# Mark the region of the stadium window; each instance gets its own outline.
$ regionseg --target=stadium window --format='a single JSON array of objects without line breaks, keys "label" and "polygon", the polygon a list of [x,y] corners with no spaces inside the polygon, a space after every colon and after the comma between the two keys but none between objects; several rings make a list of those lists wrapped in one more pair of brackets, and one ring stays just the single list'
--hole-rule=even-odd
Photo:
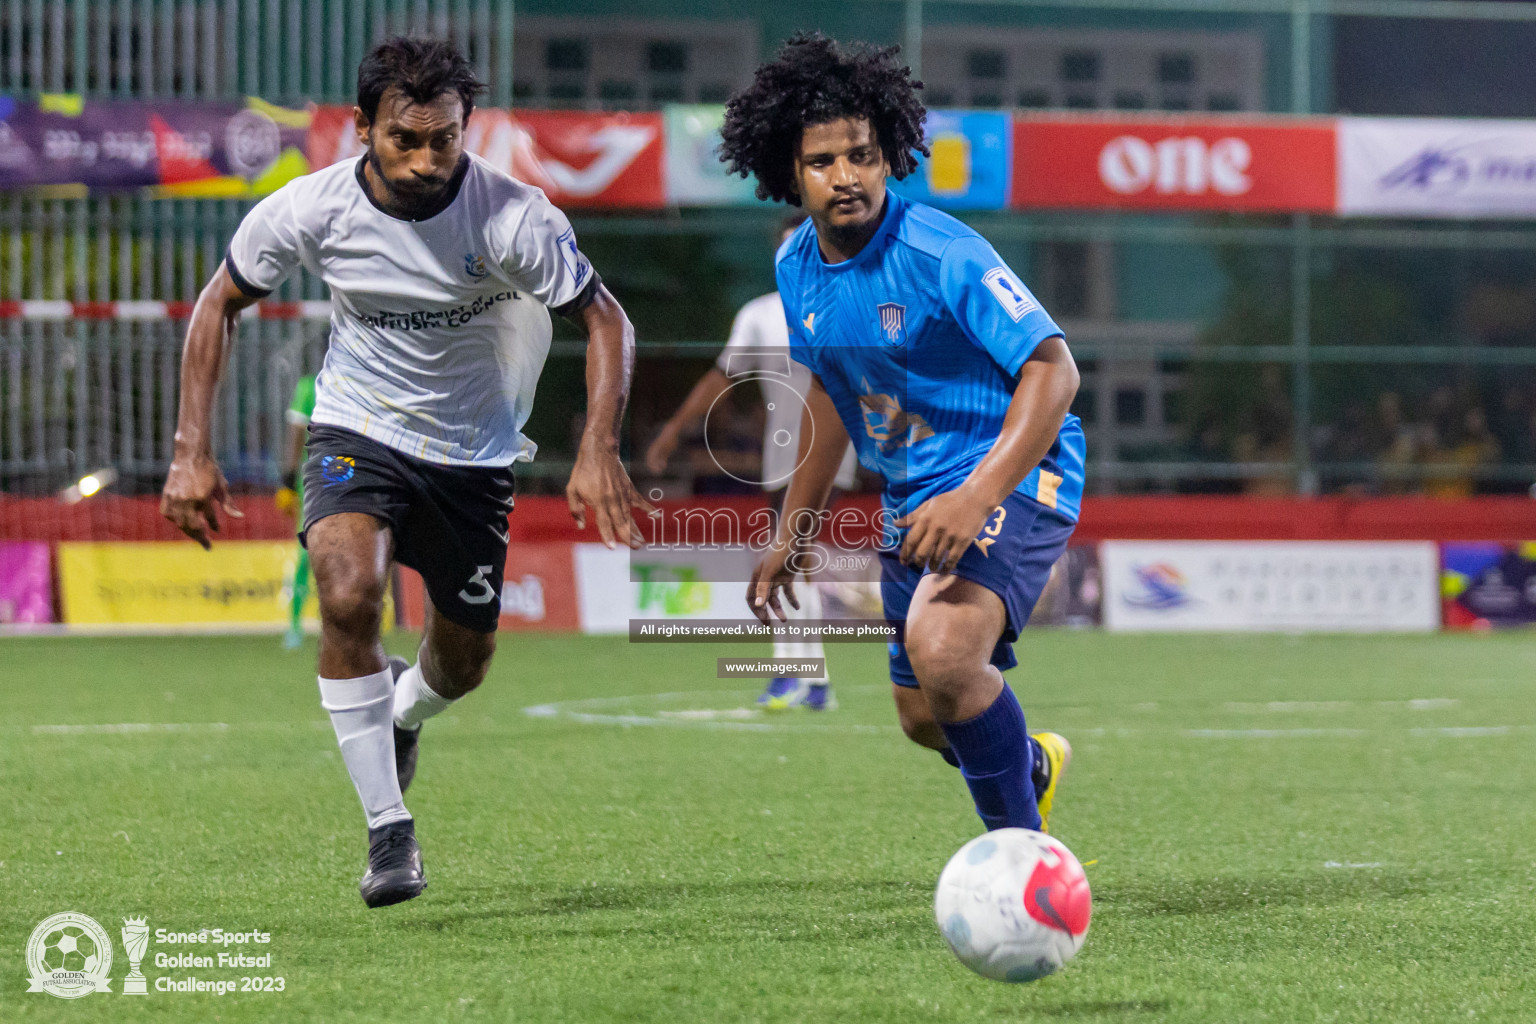
[{"label": "stadium window", "polygon": [[968,73],[970,77],[980,79],[1000,79],[1005,77],[1006,69],[1006,53],[998,50],[971,50],[967,58]]},{"label": "stadium window", "polygon": [[1002,97],[994,92],[973,92],[971,96],[971,107],[984,108],[1001,107],[1003,103]]},{"label": "stadium window", "polygon": [[679,103],[685,100],[685,90],[681,81],[671,81],[653,82],[649,91],[649,98],[654,103]]},{"label": "stadium window", "polygon": [[550,71],[585,71],[588,66],[588,45],[586,41],[578,39],[561,38],[547,40],[545,48],[545,66]]},{"label": "stadium window", "polygon": [[1195,82],[1194,56],[1188,53],[1167,53],[1159,55],[1157,76],[1160,83],[1167,84],[1187,85]]},{"label": "stadium window", "polygon": [[515,79],[513,85],[513,97],[514,101],[525,101],[529,100],[534,96],[535,88],[533,83],[525,79]]},{"label": "stadium window", "polygon": [[522,102],[558,101],[558,105],[642,110],[673,101],[721,103],[749,82],[761,46],[754,21],[675,21],[605,17],[549,17],[534,15],[519,19],[514,45],[514,64],[533,80],[533,93]]},{"label": "stadium window", "polygon": [[1138,426],[1145,423],[1146,415],[1146,396],[1144,390],[1133,388],[1122,388],[1115,391],[1115,423],[1121,426]]},{"label": "stadium window", "polygon": [[1264,40],[1254,31],[1164,31],[956,25],[934,25],[924,30],[924,77],[930,87],[930,106],[954,99],[962,103],[996,95],[1022,109],[1052,108],[1137,110],[1150,108],[1259,110],[1263,107],[1265,91]]},{"label": "stadium window", "polygon": [[620,104],[633,101],[638,95],[639,90],[634,83],[625,81],[605,80],[599,85],[599,99],[606,103]]},{"label": "stadium window", "polygon": [[687,71],[688,59],[688,47],[686,43],[675,41],[654,41],[647,44],[646,61],[648,70],[654,74],[682,74]]},{"label": "stadium window", "polygon": [[1078,50],[1064,52],[1061,59],[1061,78],[1068,82],[1093,82],[1099,80],[1100,64],[1099,54],[1095,51]]},{"label": "stadium window", "polygon": [[930,108],[949,106],[954,103],[954,95],[950,90],[936,88],[931,90],[923,90],[928,94],[923,97],[926,106]]},{"label": "stadium window", "polygon": [[1047,297],[1045,305],[1056,317],[1077,317],[1087,315],[1089,309],[1090,283],[1090,264],[1088,244],[1081,242],[1049,242],[1042,245],[1041,260],[1043,291]]},{"label": "stadium window", "polygon": [[1096,422],[1096,394],[1093,390],[1086,388],[1080,388],[1072,404],[1070,411],[1077,416],[1084,424],[1091,425]]}]

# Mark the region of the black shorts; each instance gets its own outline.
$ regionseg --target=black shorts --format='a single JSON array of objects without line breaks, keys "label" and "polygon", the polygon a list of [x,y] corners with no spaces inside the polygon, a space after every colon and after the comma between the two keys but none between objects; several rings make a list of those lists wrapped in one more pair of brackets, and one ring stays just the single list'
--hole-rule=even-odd
[{"label": "black shorts", "polygon": [[304,517],[299,539],[304,544],[308,530],[320,519],[340,513],[366,513],[388,524],[393,534],[396,561],[420,572],[433,606],[450,621],[482,633],[495,632],[499,621],[501,591],[508,546],[507,516],[513,505],[515,489],[513,468],[439,464],[413,458],[348,429],[322,424],[311,424],[304,470]]}]

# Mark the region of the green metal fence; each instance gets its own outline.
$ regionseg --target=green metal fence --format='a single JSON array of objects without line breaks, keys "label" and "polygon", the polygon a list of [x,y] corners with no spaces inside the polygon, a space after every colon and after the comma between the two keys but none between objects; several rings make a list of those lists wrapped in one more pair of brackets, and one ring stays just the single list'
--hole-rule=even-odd
[{"label": "green metal fence", "polygon": [[[1403,322],[1400,336],[1355,325],[1349,309],[1437,288],[1455,292],[1440,305],[1465,310],[1490,279],[1521,295],[1522,274],[1536,281],[1536,228],[1524,224],[1358,223],[1302,215],[1280,218],[1095,214],[983,214],[965,218],[995,242],[1053,309],[1070,304],[1050,282],[1070,260],[1085,259],[1112,296],[1061,316],[1089,380],[1090,487],[1102,489],[1399,487],[1468,477],[1484,488],[1516,488],[1536,479],[1536,455],[1507,440],[1498,460],[1364,459],[1335,441],[1353,413],[1349,396],[1371,403],[1391,389],[1427,402],[1447,387],[1486,404],[1525,388],[1536,401],[1536,330],[1518,325],[1495,343],[1453,311]],[[72,91],[94,96],[261,97],[278,102],[349,101],[356,64],[371,41],[394,31],[448,35],[460,41],[492,88],[488,103],[511,104],[516,85],[517,28],[627,19],[664,23],[745,17],[722,3],[523,3],[458,0],[341,3],[283,0],[0,0],[0,92]],[[1070,31],[1249,33],[1262,44],[1262,108],[1306,113],[1332,109],[1332,41],[1338,17],[1536,23],[1536,3],[1447,0],[866,0],[834,4],[812,0],[749,13],[764,53],[798,26],[904,44],[915,65],[956,27],[996,26]],[[634,435],[641,444],[727,330],[731,303],[772,287],[766,240],[773,231],[770,211],[685,211],[657,215],[577,216],[577,231],[640,326],[646,389],[636,391]],[[191,299],[210,273],[247,204],[238,201],[59,197],[0,195],[0,299]],[[39,325],[7,320],[0,328],[0,487],[51,486],[98,455],[74,434],[26,426],[36,420],[70,425],[99,396],[136,379],[135,393],[164,377],[175,350],[176,326]],[[299,362],[280,356],[317,343],[297,325],[266,324],[248,334],[251,358],[271,364],[260,402],[224,402],[228,436],[246,438],[236,458],[250,481],[275,479],[274,407]],[[568,420],[582,404],[578,387],[543,388],[531,428],[543,443],[542,472],[557,477],[566,469]],[[113,407],[107,447],[146,480],[162,469],[166,437]],[[659,287],[635,252],[660,239],[709,256],[709,268],[689,277],[689,295]],[[1136,405],[1126,374],[1159,378],[1163,439],[1134,440]],[[1283,443],[1246,437],[1233,423],[1263,417],[1266,386],[1284,405]],[[578,382],[580,346],[567,335],[556,346],[551,376]],[[80,345],[121,353],[152,337],[157,357],[90,363]],[[677,302],[704,302],[722,311],[701,328],[678,329]],[[1234,312],[1233,296],[1246,286],[1259,296],[1257,326]],[[322,299],[324,287],[301,274],[278,297]],[[1235,407],[1234,419],[1207,437],[1200,417]],[[139,406],[162,416],[173,401],[139,395]]]}]

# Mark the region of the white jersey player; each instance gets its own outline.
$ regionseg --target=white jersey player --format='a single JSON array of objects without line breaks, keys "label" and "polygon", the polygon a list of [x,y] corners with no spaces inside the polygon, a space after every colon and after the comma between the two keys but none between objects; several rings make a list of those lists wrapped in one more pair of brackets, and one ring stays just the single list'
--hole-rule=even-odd
[{"label": "white jersey player", "polygon": [[[812,384],[809,368],[789,358],[789,335],[781,299],[776,291],[750,300],[738,310],[728,339],[713,368],[701,377],[676,413],[665,422],[646,452],[647,469],[660,475],[685,432],[705,416],[727,390],[749,380],[761,389],[766,412],[760,482],[777,513],[797,463],[804,399]],[[756,703],[767,710],[781,710],[797,706],[812,710],[828,710],[837,707],[826,671],[814,676],[778,676],[771,678]],[[825,665],[825,650],[820,640],[799,642],[775,639],[774,659],[821,659]],[[816,620],[823,616],[820,591],[812,584],[802,589],[799,609],[788,612],[793,619]],[[835,487],[849,491],[856,482],[857,460],[850,446],[838,470]],[[800,224],[804,216],[787,218],[780,236],[781,243]]]},{"label": "white jersey player", "polygon": [[[618,458],[618,428],[627,396],[634,339],[629,321],[578,248],[568,220],[538,189],[519,182],[463,150],[464,125],[481,88],[464,57],[447,42],[396,38],[375,45],[359,68],[355,123],[366,155],[297,179],[255,206],[236,231],[226,259],[198,300],[186,340],[175,455],[162,497],[163,514],[206,548],[220,509],[237,516],[209,447],[208,428],[216,386],[241,308],[270,293],[300,266],[327,282],[333,302],[330,341],[309,430],[300,539],[310,552],[321,608],[319,689],[368,820],[370,850],[359,891],[370,908],[414,898],[426,885],[412,819],[401,796],[413,777],[421,723],[481,684],[493,655],[514,490],[513,464],[533,459],[536,445],[522,433],[552,337],[549,309],[567,317],[588,333],[588,417],[566,496],[580,527],[590,505],[604,543],[640,543],[630,508],[644,507]],[[416,664],[386,658],[379,635],[391,560],[420,571],[426,587],[426,628]]]}]

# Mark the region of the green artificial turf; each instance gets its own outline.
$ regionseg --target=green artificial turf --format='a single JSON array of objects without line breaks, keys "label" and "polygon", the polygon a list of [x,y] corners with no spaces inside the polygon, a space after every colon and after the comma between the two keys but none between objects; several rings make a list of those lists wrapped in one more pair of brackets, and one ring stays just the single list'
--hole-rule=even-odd
[{"label": "green artificial turf", "polygon": [[[841,709],[825,715],[757,716],[747,684],[715,679],[715,657],[754,649],[507,634],[484,688],[427,726],[409,806],[416,816],[431,888],[415,902],[369,912],[355,892],[366,849],[361,814],[316,695],[312,648],[285,654],[273,638],[6,639],[0,652],[0,1021],[880,1021],[1536,1021],[1536,688],[1536,647],[1528,636],[1322,637],[1143,637],[1047,631],[1027,635],[1013,680],[1033,727],[1063,731],[1077,753],[1058,800],[1053,829],[1085,862],[1095,896],[1093,926],[1080,956],[1056,977],[1012,987],[973,977],[949,954],[931,918],[932,887],[949,854],[980,830],[958,774],[896,730],[879,645],[834,645],[829,653]],[[115,938],[112,992],[70,1001],[26,992],[25,941],[42,918],[68,909],[94,916]],[[268,931],[273,963],[263,971],[156,969],[154,954],[186,950],[150,942],[147,998],[119,995],[127,964],[117,931],[128,914],[147,915],[151,929]],[[156,977],[233,979],[245,974],[282,976],[283,993],[214,995],[155,992]],[[138,732],[68,732],[38,727],[121,723],[186,725]]]}]

